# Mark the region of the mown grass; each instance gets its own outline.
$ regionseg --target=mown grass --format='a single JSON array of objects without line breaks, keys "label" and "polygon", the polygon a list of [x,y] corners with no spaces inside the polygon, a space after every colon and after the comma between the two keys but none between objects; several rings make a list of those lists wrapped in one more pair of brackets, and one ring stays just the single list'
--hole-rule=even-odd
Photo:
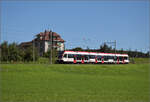
[{"label": "mown grass", "polygon": [[150,98],[149,99],[150,94],[149,77],[149,64],[147,63],[145,64],[139,64],[117,65],[62,65],[30,64],[2,64],[0,73],[1,79],[1,94],[0,98],[2,102],[149,102]]}]

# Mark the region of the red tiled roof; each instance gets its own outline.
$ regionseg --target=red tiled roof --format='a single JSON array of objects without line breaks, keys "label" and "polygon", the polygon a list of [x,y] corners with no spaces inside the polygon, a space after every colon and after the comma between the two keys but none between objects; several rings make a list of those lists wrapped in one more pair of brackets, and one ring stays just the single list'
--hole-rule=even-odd
[{"label": "red tiled roof", "polygon": [[60,35],[55,32],[47,31],[43,32],[40,32],[40,33],[36,35],[43,38],[39,39],[42,40],[50,40],[50,36],[51,37],[50,35],[52,32],[53,36],[53,37],[57,37],[58,38],[54,40],[57,40],[61,42],[65,42],[64,41],[60,36]]}]

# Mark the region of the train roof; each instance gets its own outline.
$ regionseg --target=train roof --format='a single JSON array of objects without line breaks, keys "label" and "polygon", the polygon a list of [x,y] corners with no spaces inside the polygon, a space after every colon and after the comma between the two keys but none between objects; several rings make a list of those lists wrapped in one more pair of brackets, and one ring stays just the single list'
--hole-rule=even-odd
[{"label": "train roof", "polygon": [[107,55],[114,56],[112,55],[121,56],[128,56],[128,54],[123,54],[115,53],[117,54],[113,53],[104,53],[98,52],[94,52],[80,51],[64,51],[65,53],[72,54],[83,54],[87,55],[85,54],[96,55],[94,54],[103,55]]}]

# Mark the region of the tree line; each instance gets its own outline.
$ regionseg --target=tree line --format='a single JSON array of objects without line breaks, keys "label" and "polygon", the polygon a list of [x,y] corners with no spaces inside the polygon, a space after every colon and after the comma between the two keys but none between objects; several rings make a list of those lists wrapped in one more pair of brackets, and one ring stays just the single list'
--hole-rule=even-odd
[{"label": "tree line", "polygon": [[[36,61],[40,58],[38,57],[44,57],[50,59],[51,54],[50,50],[42,55],[43,56],[40,56],[36,47],[35,46],[33,51],[33,47],[32,45],[26,48],[23,48],[19,46],[20,45],[14,42],[9,44],[7,41],[3,41],[5,42],[1,43],[0,47],[1,47],[0,61],[5,62],[25,62]],[[146,58],[150,57],[149,52],[145,53],[139,51],[123,50],[124,49],[118,50],[113,49],[115,48],[110,47],[106,44],[102,45],[101,45],[99,49],[92,49],[86,48],[88,49],[82,49],[81,47],[77,47],[72,49],[68,49],[68,50],[77,51],[85,51],[96,52],[113,53],[119,53],[123,54],[122,53],[130,55],[128,56],[131,57],[135,57]],[[52,57],[53,59],[53,63],[55,63],[57,59],[58,53],[56,49],[53,49]]]},{"label": "tree line", "polygon": [[[49,59],[50,59],[51,52],[49,49],[47,52],[43,53],[43,54],[41,57],[38,51],[38,47],[37,49],[34,45],[34,48],[33,45],[31,45],[25,48],[14,42],[9,44],[7,41],[5,41],[1,43],[0,48],[1,49],[0,56],[0,61],[3,62],[29,62],[38,61],[39,58],[42,57]],[[54,48],[52,51],[52,61],[54,64],[57,59],[57,52]]]},{"label": "tree line", "polygon": [[146,53],[141,52],[139,51],[125,50],[121,49],[121,50],[116,49],[116,50],[113,48],[109,46],[105,43],[102,45],[101,45],[99,49],[89,49],[87,46],[87,49],[82,49],[81,47],[77,47],[72,49],[68,49],[68,50],[79,51],[83,51],[98,52],[109,53],[113,53],[128,54],[129,56],[130,57],[142,58],[146,58],[150,57],[149,53],[150,55],[149,51]]},{"label": "tree line", "polygon": [[[3,62],[20,62],[18,61],[26,62],[33,61],[33,46],[31,46],[25,49],[19,46],[20,45],[14,42],[9,44],[8,43],[7,41],[3,41],[5,42],[1,43],[0,48],[1,46],[1,53],[0,60]],[[37,60],[39,56],[38,57],[38,53],[35,49],[35,60]]]}]

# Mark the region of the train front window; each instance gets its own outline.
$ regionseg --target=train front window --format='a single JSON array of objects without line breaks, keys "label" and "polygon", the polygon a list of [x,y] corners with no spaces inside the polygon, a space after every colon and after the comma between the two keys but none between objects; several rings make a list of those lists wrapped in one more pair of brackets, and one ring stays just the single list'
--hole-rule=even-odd
[{"label": "train front window", "polygon": [[64,58],[67,58],[67,54],[64,54]]}]

